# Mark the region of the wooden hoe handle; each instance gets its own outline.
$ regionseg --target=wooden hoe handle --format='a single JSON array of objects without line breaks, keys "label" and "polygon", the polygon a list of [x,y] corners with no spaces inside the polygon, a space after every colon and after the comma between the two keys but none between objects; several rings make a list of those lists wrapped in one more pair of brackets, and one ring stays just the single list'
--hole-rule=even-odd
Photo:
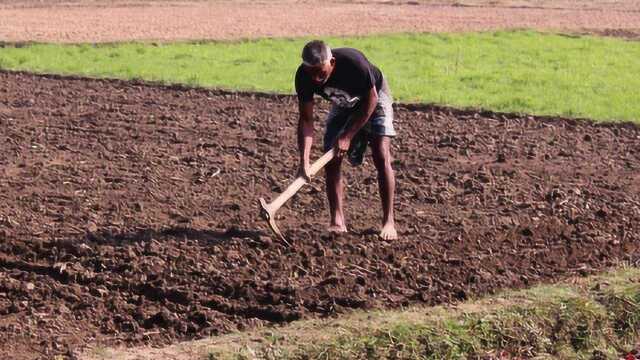
[{"label": "wooden hoe handle", "polygon": [[[272,215],[288,200],[299,191],[299,189],[308,181],[303,176],[299,176],[275,199],[271,203],[267,204],[267,211]],[[329,162],[334,158],[335,150],[332,148],[312,164],[310,167],[308,175],[313,176],[318,172]]]}]

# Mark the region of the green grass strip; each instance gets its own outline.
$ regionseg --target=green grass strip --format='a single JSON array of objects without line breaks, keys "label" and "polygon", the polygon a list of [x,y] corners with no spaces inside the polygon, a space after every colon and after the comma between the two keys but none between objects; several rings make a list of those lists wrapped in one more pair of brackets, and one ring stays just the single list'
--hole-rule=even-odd
[{"label": "green grass strip", "polygon": [[[391,311],[369,314],[366,319],[359,315],[349,315],[335,322],[309,328],[306,337],[304,327],[297,327],[293,337],[284,330],[275,330],[257,342],[232,350],[218,351],[211,349],[207,355],[208,359],[247,359],[253,357],[279,359],[495,359],[618,359],[638,347],[640,338],[640,269],[628,268],[575,282],[537,287],[522,291],[512,291],[454,307],[415,308],[404,311]],[[252,340],[261,339],[253,335]],[[326,333],[319,337],[318,332]]]},{"label": "green grass strip", "polygon": [[[473,106],[498,111],[590,118],[600,120],[623,120],[640,121],[640,103],[637,98],[640,87],[640,42],[587,36],[574,37],[525,31],[451,34],[406,34],[345,38],[326,38],[332,47],[350,46],[361,49],[388,77],[397,101],[434,103],[463,107]],[[252,41],[160,44],[132,43],[97,45],[85,44],[71,45],[37,44],[18,47],[6,46],[0,49],[0,68],[15,70],[130,79],[134,78],[199,86],[286,93],[293,93],[293,75],[299,63],[299,53],[307,38],[293,39],[266,39]]]}]

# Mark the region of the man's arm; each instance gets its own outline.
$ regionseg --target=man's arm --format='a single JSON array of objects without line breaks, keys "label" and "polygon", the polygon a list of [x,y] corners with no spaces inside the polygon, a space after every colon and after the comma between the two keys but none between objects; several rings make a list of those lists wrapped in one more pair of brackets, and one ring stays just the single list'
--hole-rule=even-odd
[{"label": "man's arm", "polygon": [[314,133],[313,118],[313,110],[314,102],[312,101],[299,102],[299,112],[298,135],[298,144],[300,159],[300,163],[299,174],[307,178],[308,178],[308,171],[310,164],[310,156]]},{"label": "man's arm", "polygon": [[378,98],[377,90],[375,86],[373,86],[366,97],[363,102],[354,115],[352,122],[338,138],[336,145],[338,152],[338,156],[344,156],[348,150],[352,139],[365,124],[373,113],[377,104]]}]

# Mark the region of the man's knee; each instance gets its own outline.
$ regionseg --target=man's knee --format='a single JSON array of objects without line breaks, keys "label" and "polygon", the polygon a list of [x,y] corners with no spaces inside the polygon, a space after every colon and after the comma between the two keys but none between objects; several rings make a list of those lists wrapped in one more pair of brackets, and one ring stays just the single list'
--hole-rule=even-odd
[{"label": "man's knee", "polygon": [[374,162],[377,167],[390,165],[392,161],[392,158],[390,150],[390,138],[386,136],[381,136],[374,139],[372,149],[373,158]]}]

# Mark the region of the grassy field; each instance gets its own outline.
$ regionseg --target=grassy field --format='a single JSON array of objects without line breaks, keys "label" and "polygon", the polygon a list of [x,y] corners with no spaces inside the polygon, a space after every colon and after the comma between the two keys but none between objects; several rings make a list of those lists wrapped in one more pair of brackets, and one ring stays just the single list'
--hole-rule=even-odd
[{"label": "grassy field", "polygon": [[[326,38],[332,47],[350,46],[360,48],[387,75],[397,101],[434,103],[465,107],[478,107],[499,111],[590,118],[600,120],[621,120],[640,121],[640,104],[637,100],[637,90],[640,86],[640,42],[594,37],[572,37],[526,31],[459,34],[404,34],[350,38]],[[300,50],[308,39],[266,39],[254,41],[158,44],[62,45],[38,44],[0,48],[0,68],[48,73],[75,74],[99,77],[132,78],[200,86],[287,93],[293,93],[293,75],[299,63]]]}]

